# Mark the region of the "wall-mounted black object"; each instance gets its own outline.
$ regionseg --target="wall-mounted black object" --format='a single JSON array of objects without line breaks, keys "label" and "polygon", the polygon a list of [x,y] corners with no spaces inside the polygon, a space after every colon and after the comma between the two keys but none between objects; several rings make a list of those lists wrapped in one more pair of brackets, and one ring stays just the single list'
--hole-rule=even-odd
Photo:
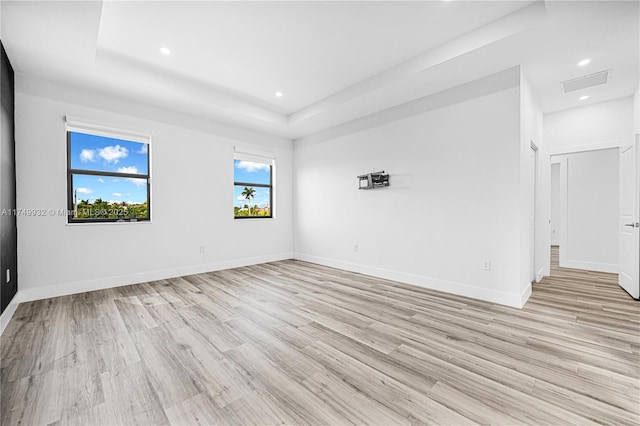
[{"label": "wall-mounted black object", "polygon": [[1,103],[0,116],[0,210],[2,214],[0,218],[0,299],[1,311],[3,312],[17,292],[17,232],[15,211],[16,205],[15,139],[14,122],[14,72],[1,42],[0,49],[1,53],[0,68],[1,85],[0,92]]},{"label": "wall-mounted black object", "polygon": [[389,186],[389,174],[385,174],[384,170],[377,172],[373,172],[363,175],[358,176],[358,182],[359,180],[358,189],[371,189]]}]

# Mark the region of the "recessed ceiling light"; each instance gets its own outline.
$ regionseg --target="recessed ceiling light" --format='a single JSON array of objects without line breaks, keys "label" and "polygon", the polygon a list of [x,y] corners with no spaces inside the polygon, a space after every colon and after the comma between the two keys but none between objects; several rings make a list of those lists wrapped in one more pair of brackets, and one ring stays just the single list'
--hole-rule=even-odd
[{"label": "recessed ceiling light", "polygon": [[590,63],[590,59],[584,59],[582,60],[576,65],[580,66],[584,66]]},{"label": "recessed ceiling light", "polygon": [[275,91],[275,96],[280,97],[284,96],[283,95],[283,93],[279,91],[277,91],[276,93]]},{"label": "recessed ceiling light", "polygon": [[584,95],[580,97],[579,100],[584,100],[589,99],[589,95]]},{"label": "recessed ceiling light", "polygon": [[160,50],[161,53],[165,55],[170,55],[171,53],[170,49],[169,49],[166,47],[161,47]]}]

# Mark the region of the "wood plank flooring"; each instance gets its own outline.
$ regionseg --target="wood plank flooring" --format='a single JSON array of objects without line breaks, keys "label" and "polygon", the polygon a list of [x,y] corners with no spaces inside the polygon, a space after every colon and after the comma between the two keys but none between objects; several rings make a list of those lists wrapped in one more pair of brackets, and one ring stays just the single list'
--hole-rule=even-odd
[{"label": "wood plank flooring", "polygon": [[552,276],[535,285],[529,303],[520,310],[292,260],[159,281],[20,304],[1,339],[0,421],[2,425],[189,424],[254,425],[299,424],[328,425],[367,424],[392,425],[427,424],[462,425],[471,424],[640,425],[640,305],[616,285],[617,275],[553,268]]}]

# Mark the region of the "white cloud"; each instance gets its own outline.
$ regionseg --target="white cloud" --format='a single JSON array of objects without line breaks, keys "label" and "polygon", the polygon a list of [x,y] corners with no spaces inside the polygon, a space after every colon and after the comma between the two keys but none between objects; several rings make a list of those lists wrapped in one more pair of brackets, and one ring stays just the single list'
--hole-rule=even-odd
[{"label": "white cloud", "polygon": [[265,171],[269,171],[271,167],[267,164],[261,163],[256,163],[242,160],[237,163],[236,166],[239,169],[243,169],[248,172],[252,173],[263,170]]},{"label": "white cloud", "polygon": [[[147,201],[139,201],[128,199],[112,199],[108,200],[102,200],[110,204],[116,204],[119,206],[123,205],[123,203],[126,205],[131,205],[142,204],[146,202]],[[92,202],[95,201],[94,199]]]},{"label": "white cloud", "polygon": [[118,197],[122,197],[122,194],[120,193],[115,192],[111,194],[113,195],[111,196]]},{"label": "white cloud", "polygon": [[99,178],[97,179],[99,183],[105,183],[104,179],[103,178]]},{"label": "white cloud", "polygon": [[138,187],[145,185],[146,185],[147,181],[146,179],[128,178],[126,179]]},{"label": "white cloud", "polygon": [[[137,174],[138,170],[136,166],[129,166],[125,167],[121,167],[117,169],[118,172],[123,173]],[[147,183],[146,179],[134,178],[125,178],[129,181],[135,185],[139,187],[144,185]]]},{"label": "white cloud", "polygon": [[238,197],[237,195],[237,200],[240,201],[246,201],[246,198],[244,196],[240,195]]},{"label": "white cloud", "polygon": [[120,159],[127,157],[129,152],[127,148],[118,145],[114,146],[107,146],[99,150],[98,151],[98,155],[102,158],[109,163],[117,164]]},{"label": "white cloud", "polygon": [[81,194],[90,194],[94,192],[93,190],[88,188],[81,187],[76,189],[76,193]]},{"label": "white cloud", "polygon": [[85,163],[88,162],[95,162],[96,160],[95,156],[96,154],[95,150],[85,149],[83,149],[80,154],[80,158],[81,162]]},{"label": "white cloud", "polygon": [[138,151],[135,151],[139,154],[147,154],[148,152],[148,144],[144,143]]},{"label": "white cloud", "polygon": [[136,166],[130,166],[126,167],[119,167],[117,170],[117,172],[122,173],[138,174],[138,170]]}]

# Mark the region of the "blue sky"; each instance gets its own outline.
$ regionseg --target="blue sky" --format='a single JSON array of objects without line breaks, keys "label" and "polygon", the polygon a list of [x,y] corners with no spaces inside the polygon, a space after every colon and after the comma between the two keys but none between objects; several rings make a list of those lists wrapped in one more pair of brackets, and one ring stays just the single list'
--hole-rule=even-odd
[{"label": "blue sky", "polygon": [[[148,144],[71,132],[71,168],[96,171],[103,171],[140,174],[146,174],[148,169]],[[112,202],[142,203],[147,200],[147,192],[146,179],[118,178],[107,176],[102,177],[89,175],[73,174],[73,190],[77,192],[78,200],[87,199],[91,202],[98,198]]]},{"label": "blue sky", "polygon": [[[234,160],[234,182],[261,183],[270,184],[270,169],[269,164],[257,163],[241,160]],[[259,187],[253,186],[256,191],[254,198],[251,201],[251,205],[262,207],[268,207],[270,202],[269,188]],[[244,188],[244,186],[234,186],[234,206],[242,207],[249,202],[241,194]]]}]

